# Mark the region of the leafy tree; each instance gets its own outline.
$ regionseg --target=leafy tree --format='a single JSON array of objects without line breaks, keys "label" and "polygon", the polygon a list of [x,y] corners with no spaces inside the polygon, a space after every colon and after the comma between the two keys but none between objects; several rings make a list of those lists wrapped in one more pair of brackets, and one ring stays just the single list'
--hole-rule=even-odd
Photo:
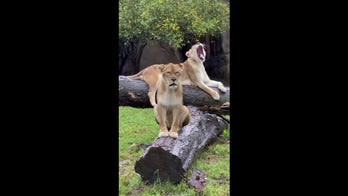
[{"label": "leafy tree", "polygon": [[174,48],[179,48],[192,41],[198,41],[198,38],[203,35],[214,35],[226,31],[229,26],[230,14],[229,4],[220,0],[119,0],[119,37],[128,43],[136,40],[136,42],[145,44],[150,42],[152,40],[164,41]]}]

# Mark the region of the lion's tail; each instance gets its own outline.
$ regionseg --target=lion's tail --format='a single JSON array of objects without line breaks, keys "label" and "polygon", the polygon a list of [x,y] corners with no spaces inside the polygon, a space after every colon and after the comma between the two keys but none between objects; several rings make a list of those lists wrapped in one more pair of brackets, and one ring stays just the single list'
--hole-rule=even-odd
[{"label": "lion's tail", "polygon": [[128,79],[141,79],[142,78],[143,70],[139,72],[138,73],[133,75],[127,76]]}]

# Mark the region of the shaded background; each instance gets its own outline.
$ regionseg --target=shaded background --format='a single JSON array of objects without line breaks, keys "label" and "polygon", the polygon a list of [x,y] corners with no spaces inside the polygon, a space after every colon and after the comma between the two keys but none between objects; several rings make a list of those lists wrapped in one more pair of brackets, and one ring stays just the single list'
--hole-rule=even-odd
[{"label": "shaded background", "polygon": [[[184,45],[182,48],[174,49],[164,42],[154,41],[150,44],[144,45],[134,43],[129,46],[124,46],[124,40],[119,39],[119,75],[132,75],[149,66],[155,64],[166,63],[177,63],[184,62],[187,58],[185,54],[195,42]],[[230,31],[228,31],[216,36],[211,36],[207,35],[199,38],[199,42],[203,43],[207,45],[206,52],[206,60],[204,63],[207,73],[211,79],[220,81],[224,83],[224,85],[229,86],[230,80],[229,76],[230,74]]]}]

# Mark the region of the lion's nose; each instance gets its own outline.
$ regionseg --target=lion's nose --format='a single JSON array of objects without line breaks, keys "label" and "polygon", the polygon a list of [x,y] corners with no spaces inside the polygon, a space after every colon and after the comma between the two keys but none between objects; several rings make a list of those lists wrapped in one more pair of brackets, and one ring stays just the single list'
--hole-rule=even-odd
[{"label": "lion's nose", "polygon": [[172,78],[173,83],[175,80],[176,82],[176,78]]}]

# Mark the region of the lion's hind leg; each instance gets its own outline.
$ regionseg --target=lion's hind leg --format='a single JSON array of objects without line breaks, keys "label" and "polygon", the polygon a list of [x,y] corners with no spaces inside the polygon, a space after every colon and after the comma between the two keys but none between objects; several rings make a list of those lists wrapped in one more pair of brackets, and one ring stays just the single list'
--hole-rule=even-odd
[{"label": "lion's hind leg", "polygon": [[143,77],[144,81],[148,84],[149,90],[148,94],[149,100],[152,106],[154,107],[157,105],[156,100],[156,99],[157,83],[160,77],[160,73],[161,73],[159,69],[155,66],[152,66],[148,68],[143,72]]},{"label": "lion's hind leg", "polygon": [[156,96],[155,98],[156,94],[156,88],[154,88],[150,87],[149,90],[148,94],[149,100],[152,106],[155,107],[157,105],[156,100]]},{"label": "lion's hind leg", "polygon": [[149,86],[149,90],[148,94],[149,100],[152,106],[154,107],[158,104],[156,102],[156,98],[155,95],[156,97],[157,85],[157,81],[153,79],[146,79],[145,81],[148,85]]},{"label": "lion's hind leg", "polygon": [[182,115],[183,113],[182,118],[180,125],[181,124],[180,128],[182,128],[182,127],[187,125],[189,123],[190,119],[190,114],[188,108],[185,106],[183,106],[182,109]]}]

